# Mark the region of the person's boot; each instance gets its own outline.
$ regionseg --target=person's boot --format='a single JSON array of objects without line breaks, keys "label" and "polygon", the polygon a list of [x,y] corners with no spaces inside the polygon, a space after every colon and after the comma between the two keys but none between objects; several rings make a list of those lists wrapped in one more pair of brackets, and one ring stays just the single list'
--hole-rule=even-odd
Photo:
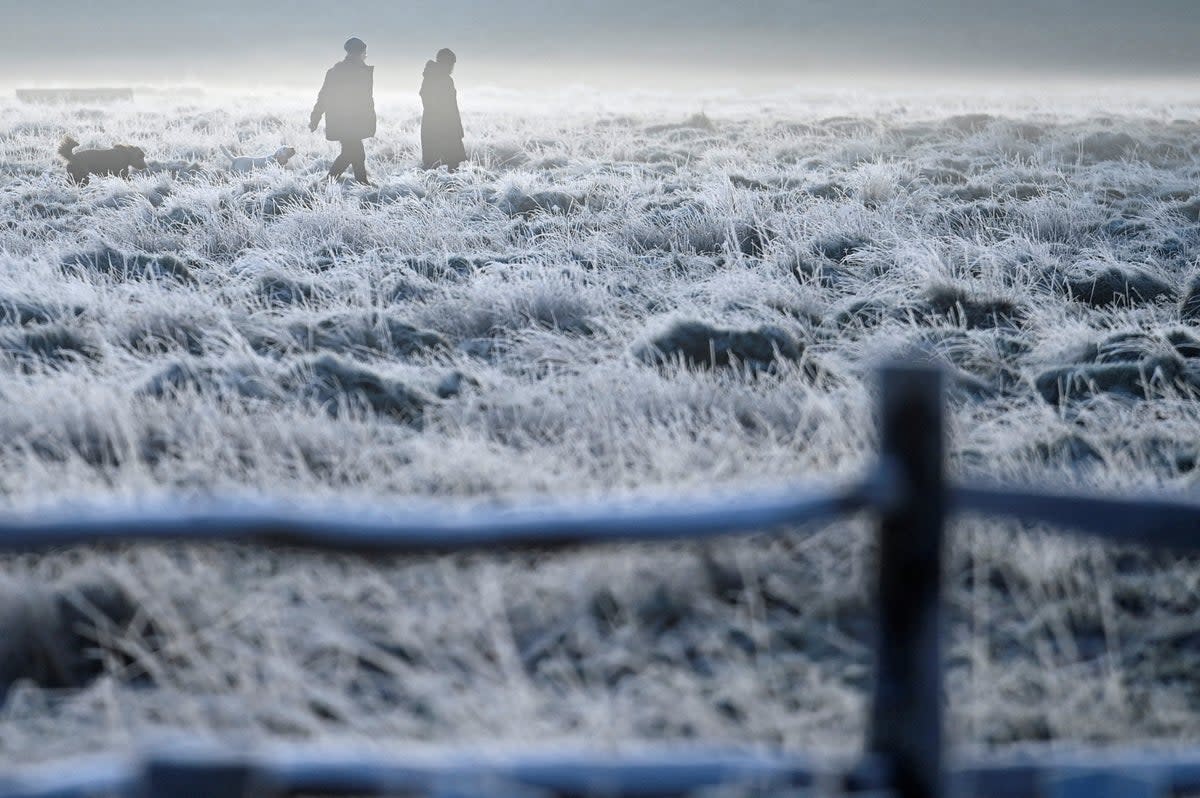
[{"label": "person's boot", "polygon": [[369,180],[365,167],[354,166],[354,178],[359,184],[370,187],[378,187],[376,184]]},{"label": "person's boot", "polygon": [[340,179],[342,175],[351,164],[346,160],[339,156],[333,163],[330,168],[327,178],[328,182],[336,182]]}]

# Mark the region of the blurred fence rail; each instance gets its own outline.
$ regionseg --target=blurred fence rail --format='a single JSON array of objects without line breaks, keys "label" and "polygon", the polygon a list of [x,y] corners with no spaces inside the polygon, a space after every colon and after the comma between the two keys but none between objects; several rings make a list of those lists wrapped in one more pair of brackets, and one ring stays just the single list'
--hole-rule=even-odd
[{"label": "blurred fence rail", "polygon": [[0,767],[0,798],[84,798],[89,795],[164,798],[386,795],[653,798],[694,795],[859,795],[937,798],[944,796],[1080,798],[1200,795],[1200,749],[1158,755],[1114,752],[1028,754],[1020,759],[952,762],[943,739],[942,561],[946,519],[957,513],[976,513],[1053,525],[1109,543],[1183,550],[1200,548],[1200,503],[1189,498],[1104,496],[945,481],[942,374],[921,366],[892,366],[880,374],[880,459],[863,479],[838,488],[794,488],[729,497],[575,505],[555,504],[463,512],[427,504],[395,513],[250,505],[169,507],[135,514],[76,510],[57,515],[0,518],[0,551],[26,551],[80,544],[147,541],[230,541],[387,555],[495,548],[578,546],[619,542],[684,540],[785,530],[868,511],[878,517],[876,670],[865,755],[855,764],[819,767],[785,754],[697,750],[643,751],[633,756],[551,753],[513,755],[429,754],[383,757],[319,750],[279,750],[253,755],[181,748],[132,762],[104,759],[65,763],[36,770]]}]

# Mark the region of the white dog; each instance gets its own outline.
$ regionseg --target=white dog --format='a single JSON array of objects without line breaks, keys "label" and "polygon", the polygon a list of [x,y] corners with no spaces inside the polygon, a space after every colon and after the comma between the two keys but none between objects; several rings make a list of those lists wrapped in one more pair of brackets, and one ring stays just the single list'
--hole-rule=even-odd
[{"label": "white dog", "polygon": [[231,160],[230,171],[237,173],[247,173],[267,167],[273,163],[285,167],[296,154],[296,150],[288,145],[277,150],[273,155],[257,157],[233,155],[227,148],[222,148],[223,153]]}]

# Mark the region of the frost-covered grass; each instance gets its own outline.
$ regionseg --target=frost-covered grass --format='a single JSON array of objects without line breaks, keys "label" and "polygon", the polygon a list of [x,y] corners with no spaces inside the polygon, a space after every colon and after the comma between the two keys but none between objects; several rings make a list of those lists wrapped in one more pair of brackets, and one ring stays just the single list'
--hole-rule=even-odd
[{"label": "frost-covered grass", "polygon": [[[467,116],[474,166],[456,174],[416,172],[417,121],[411,105],[387,104],[370,160],[378,190],[321,183],[331,148],[302,133],[303,100],[281,97],[69,109],[0,105],[0,492],[5,507],[22,509],[83,498],[132,503],[164,495],[258,495],[403,501],[724,490],[783,479],[855,475],[872,456],[872,364],[902,354],[942,362],[953,372],[951,470],[1008,479],[1189,490],[1200,472],[1200,296],[1200,108],[1159,102],[988,100],[988,116],[929,99],[772,98],[665,110],[644,98],[524,113],[494,104]],[[54,585],[99,571],[135,597],[145,618],[105,636],[106,675],[82,691],[15,690],[0,715],[0,753],[6,760],[127,746],[179,730],[311,740],[616,743],[625,739],[707,739],[847,751],[857,744],[869,674],[869,528],[853,521],[770,540],[552,555],[470,556],[388,563],[240,549],[139,547],[4,558],[3,573]],[[956,526],[949,577],[954,612],[950,688],[956,738],[966,744],[1200,736],[1200,571],[1192,561],[1102,549],[971,518]],[[51,155],[64,132],[91,146],[126,141],[146,148],[152,172],[73,188]],[[220,147],[260,155],[287,143],[301,149],[296,168],[232,177],[221,170]]]}]

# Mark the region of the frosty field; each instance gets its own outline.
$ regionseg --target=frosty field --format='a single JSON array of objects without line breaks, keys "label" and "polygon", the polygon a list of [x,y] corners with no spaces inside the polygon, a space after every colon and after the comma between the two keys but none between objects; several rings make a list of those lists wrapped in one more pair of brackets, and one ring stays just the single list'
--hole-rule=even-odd
[{"label": "frosty field", "polygon": [[[1200,104],[1163,98],[879,97],[577,97],[569,104],[463,91],[471,167],[455,174],[418,172],[416,108],[406,99],[381,103],[381,135],[367,148],[376,189],[321,182],[334,148],[303,130],[310,97],[147,96],[133,103],[85,109],[0,104],[0,501],[6,511],[92,500],[131,506],[169,496],[299,497],[306,501],[502,500],[705,492],[856,475],[874,452],[872,366],[898,355],[940,362],[951,372],[951,472],[1011,480],[1190,491],[1200,471]],[[870,524],[857,521],[770,538],[705,546],[637,546],[575,554],[448,557],[389,562],[222,547],[109,548],[0,559],[8,595],[30,579],[49,592],[95,578],[113,580],[137,602],[140,617],[100,635],[101,678],[77,691],[18,686],[0,713],[0,758],[14,761],[135,745],[183,731],[262,739],[617,745],[626,739],[734,742],[848,752],[858,744],[869,677]],[[1200,568],[1194,560],[1104,549],[970,518],[953,528],[950,699],[956,741],[988,747],[1038,740],[1200,739]],[[65,133],[92,147],[128,142],[146,149],[149,172],[73,187],[52,153]],[[286,143],[301,151],[292,168],[229,176],[220,149],[260,156]]]}]

